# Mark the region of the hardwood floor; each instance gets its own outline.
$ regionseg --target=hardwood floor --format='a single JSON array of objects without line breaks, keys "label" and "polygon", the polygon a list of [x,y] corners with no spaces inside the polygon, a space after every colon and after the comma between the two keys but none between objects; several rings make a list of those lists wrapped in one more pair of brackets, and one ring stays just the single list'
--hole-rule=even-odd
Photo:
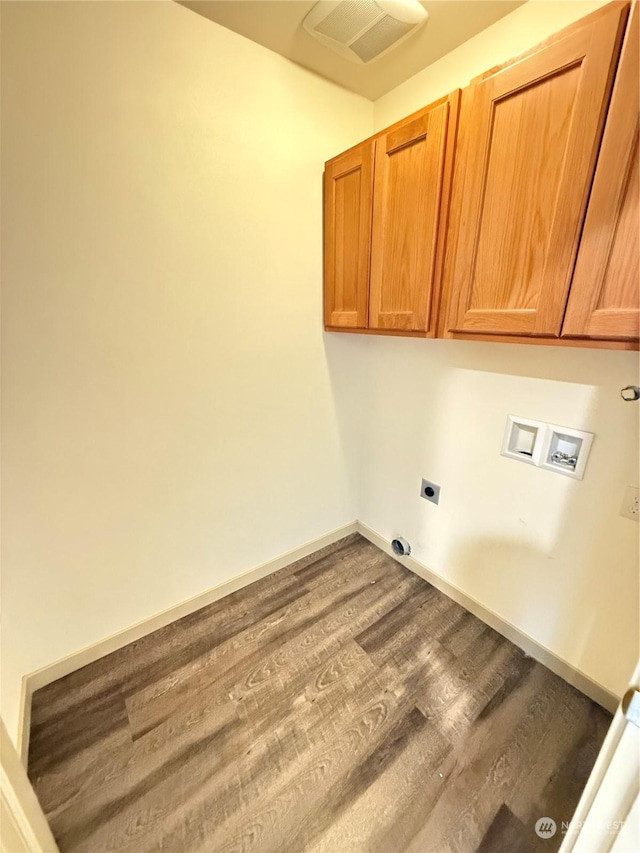
[{"label": "hardwood floor", "polygon": [[[558,850],[562,821],[569,821],[609,724],[609,714],[418,577],[355,534],[37,691],[33,698],[29,774],[62,851],[166,851],[170,853],[276,853],[383,853],[448,851],[498,853]],[[533,826],[541,815],[555,818],[559,830],[553,839],[538,839]]]}]

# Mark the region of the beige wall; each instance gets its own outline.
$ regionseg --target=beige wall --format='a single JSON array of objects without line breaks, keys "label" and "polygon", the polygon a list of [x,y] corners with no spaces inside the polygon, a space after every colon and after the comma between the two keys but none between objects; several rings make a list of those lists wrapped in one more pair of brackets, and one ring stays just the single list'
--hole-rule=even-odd
[{"label": "beige wall", "polygon": [[[14,736],[20,677],[357,517],[386,537],[403,532],[419,560],[611,690],[622,691],[637,655],[638,526],[617,516],[624,485],[637,482],[638,408],[619,400],[619,388],[637,380],[637,356],[625,353],[333,335],[321,332],[321,173],[323,161],[369,134],[375,107],[176,5],[176,3],[2,3],[3,535],[3,714]],[[376,103],[376,128],[388,124],[538,40],[588,10],[587,4],[533,0]],[[590,430],[597,433],[585,479],[579,483],[499,457],[502,432],[508,412]],[[421,475],[442,483],[442,504],[436,509],[417,496]]]},{"label": "beige wall", "polygon": [[[358,518],[387,539],[401,533],[411,542],[415,558],[612,692],[623,693],[638,655],[638,525],[618,516],[625,485],[638,483],[638,406],[621,401],[619,389],[638,380],[638,354],[548,347],[364,337],[348,341],[326,334],[328,357],[337,382],[358,384],[362,391],[360,425],[352,429],[359,487]],[[381,128],[466,82],[473,76],[529,47],[596,7],[598,3],[534,2],[523,6],[375,103],[376,128]],[[499,456],[506,417],[509,413],[595,432],[596,436],[583,482],[576,481]],[[418,497],[422,475],[443,485],[439,508]]]},{"label": "beige wall", "polygon": [[374,111],[375,130],[381,129],[458,87],[463,88],[476,76],[534,46],[562,28],[606,4],[608,0],[529,0],[526,3],[408,80],[375,102]]},{"label": "beige wall", "polygon": [[2,595],[2,714],[13,737],[21,676],[355,519],[355,512],[321,332],[321,178],[323,160],[371,133],[373,105],[174,3],[2,3],[3,548]]}]

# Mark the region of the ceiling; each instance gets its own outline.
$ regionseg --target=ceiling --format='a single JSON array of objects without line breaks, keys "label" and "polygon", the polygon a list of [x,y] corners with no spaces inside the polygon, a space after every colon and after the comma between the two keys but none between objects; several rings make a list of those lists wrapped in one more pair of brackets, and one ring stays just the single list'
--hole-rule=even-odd
[{"label": "ceiling", "polygon": [[178,0],[183,5],[203,16],[254,41],[340,85],[371,100],[377,99],[522,4],[525,0],[424,0],[421,4],[430,13],[426,25],[394,50],[368,65],[359,65],[342,57],[310,36],[301,26],[304,17],[315,4],[315,0]]}]

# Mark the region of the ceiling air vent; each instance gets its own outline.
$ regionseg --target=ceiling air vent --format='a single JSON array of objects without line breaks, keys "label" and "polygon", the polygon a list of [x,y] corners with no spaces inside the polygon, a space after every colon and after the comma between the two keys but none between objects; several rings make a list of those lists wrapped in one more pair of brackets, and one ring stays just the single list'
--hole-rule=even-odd
[{"label": "ceiling air vent", "polygon": [[319,0],[305,18],[302,25],[312,36],[344,57],[361,64],[366,64],[380,57],[395,47],[426,23],[429,14],[417,0],[340,0],[336,3],[329,0]]}]

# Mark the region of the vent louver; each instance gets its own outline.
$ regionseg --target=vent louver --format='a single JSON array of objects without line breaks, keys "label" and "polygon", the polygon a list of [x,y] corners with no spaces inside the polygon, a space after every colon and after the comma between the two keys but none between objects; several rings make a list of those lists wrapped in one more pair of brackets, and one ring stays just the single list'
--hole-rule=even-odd
[{"label": "vent louver", "polygon": [[406,39],[426,22],[428,15],[418,0],[340,0],[336,2],[320,0],[304,19],[303,26],[312,36],[344,57],[361,64],[366,64],[383,55]]},{"label": "vent louver", "polygon": [[349,2],[341,2],[322,20],[314,27],[315,31],[342,44],[346,45],[354,39],[363,31],[374,23],[380,17],[381,9],[374,0],[349,0]]}]

